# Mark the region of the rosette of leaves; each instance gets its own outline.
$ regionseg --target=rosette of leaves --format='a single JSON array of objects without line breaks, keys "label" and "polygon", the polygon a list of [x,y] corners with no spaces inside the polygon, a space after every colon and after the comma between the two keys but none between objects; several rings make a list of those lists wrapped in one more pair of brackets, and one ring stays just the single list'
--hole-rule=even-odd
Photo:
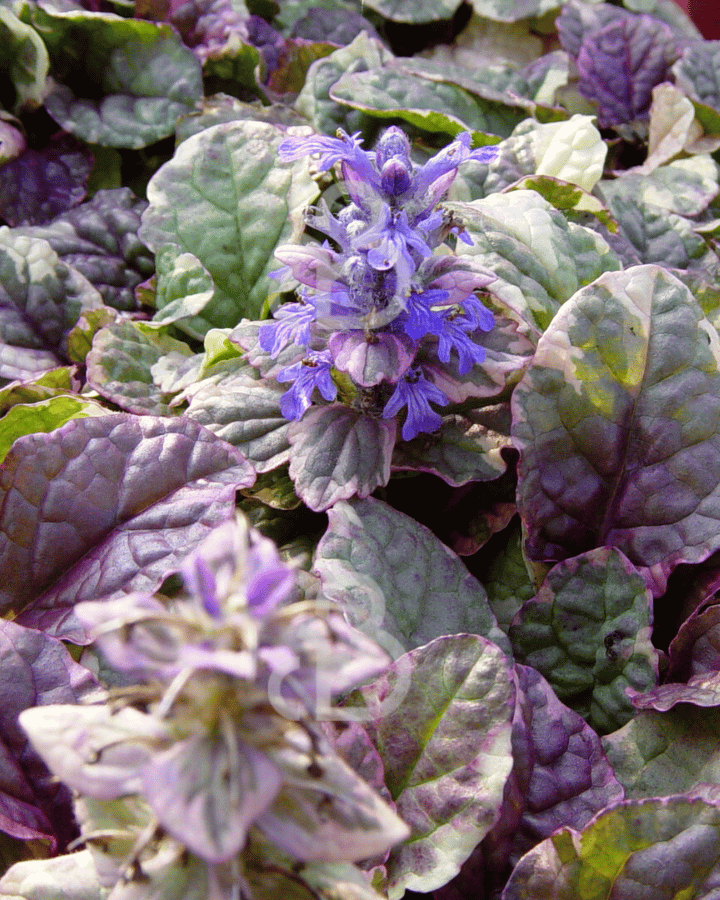
[{"label": "rosette of leaves", "polygon": [[447,241],[468,239],[459,223],[439,205],[461,164],[468,160],[488,161],[496,154],[493,148],[470,149],[470,135],[464,134],[419,167],[410,158],[410,141],[395,125],[384,132],[373,151],[364,151],[357,135],[289,137],[279,146],[280,159],[287,162],[318,153],[317,168],[324,172],[340,162],[349,203],[334,213],[325,201],[306,211],[306,224],[326,236],[325,242],[281,245],[274,254],[285,267],[277,273],[287,287],[297,287],[297,300],[280,306],[273,321],[261,325],[257,340],[249,341],[244,323],[231,335],[248,353],[248,361],[286,389],[279,398],[280,413],[290,423],[290,475],[301,498],[315,510],[356,494],[363,497],[387,482],[398,431],[405,442],[437,432],[443,423],[442,410],[454,402],[487,395],[487,385],[470,373],[486,359],[485,336],[493,327],[493,315],[476,294],[496,277],[473,260],[456,257]]},{"label": "rosette of leaves", "polygon": [[51,771],[77,793],[76,810],[86,850],[65,857],[64,896],[75,897],[87,879],[88,853],[94,863],[97,884],[114,898],[186,897],[251,898],[326,896],[349,880],[358,899],[378,896],[355,862],[383,853],[408,835],[408,828],[385,801],[339,756],[318,719],[340,717],[330,703],[332,696],[383,670],[388,660],[375,643],[350,626],[328,601],[301,596],[293,569],[281,562],[275,545],[238,518],[217,528],[181,566],[184,591],[173,599],[136,593],[119,600],[89,601],[76,606],[116,684],[101,702],[26,710],[20,721]]}]

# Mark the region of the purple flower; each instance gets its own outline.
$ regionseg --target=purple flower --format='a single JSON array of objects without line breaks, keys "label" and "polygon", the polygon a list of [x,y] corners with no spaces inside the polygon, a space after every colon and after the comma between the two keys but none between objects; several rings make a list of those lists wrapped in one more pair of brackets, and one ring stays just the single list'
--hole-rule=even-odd
[{"label": "purple flower", "polygon": [[307,347],[310,342],[310,326],[316,315],[314,307],[309,303],[285,303],[276,311],[274,319],[261,325],[259,331],[258,339],[261,348],[267,352],[274,358],[287,346],[292,343]]},{"label": "purple flower", "polygon": [[[474,291],[490,283],[495,276],[447,253],[433,254],[450,234],[466,240],[462,224],[437,205],[463,162],[472,159],[487,162],[497,154],[494,148],[471,149],[470,134],[463,134],[421,166],[412,161],[410,140],[394,125],[383,133],[372,151],[363,151],[358,135],[291,137],[281,143],[281,158],[289,160],[316,153],[321,170],[340,162],[351,203],[335,214],[324,202],[306,212],[306,222],[328,237],[323,244],[284,245],[275,254],[302,286],[299,293],[303,301],[280,308],[274,321],[260,326],[260,346],[274,358],[293,341],[310,350],[306,358],[280,370],[278,381],[292,383],[281,399],[281,412],[287,419],[299,420],[312,404],[315,389],[329,402],[337,397],[327,347],[343,348],[344,374],[358,391],[345,394],[345,400],[371,416],[384,406],[386,411],[408,406],[404,434],[435,430],[442,420],[428,403],[448,403],[443,393],[424,378],[416,366],[414,375],[396,385],[400,372],[410,368],[419,351],[434,353],[440,363],[449,363],[453,353],[457,355],[457,371],[461,376],[485,359],[485,350],[473,340],[473,332],[492,327],[492,315],[474,296]],[[402,369],[387,366],[383,353],[368,349],[382,343],[383,351],[391,345],[379,336],[383,333],[414,342],[413,359],[403,361]],[[353,356],[343,336],[360,334],[362,352]],[[367,407],[362,389],[377,385],[378,404]]]},{"label": "purple flower", "polygon": [[[240,518],[213,530],[181,567],[186,592],[171,599],[138,594],[76,606],[110,665],[135,675],[139,683],[119,690],[111,701],[87,707],[59,705],[24,711],[22,721],[44,761],[77,794],[76,811],[104,886],[124,893],[127,880],[143,879],[136,896],[161,896],[167,882],[198,868],[198,896],[210,896],[204,887],[217,876],[238,896],[245,892],[260,846],[271,859],[274,849],[304,864],[313,860],[351,862],[380,854],[409,834],[408,828],[374,790],[337,756],[317,720],[338,715],[330,698],[383,671],[389,658],[373,641],[349,625],[327,601],[301,596],[294,570],[282,562],[275,545]],[[162,854],[171,862],[154,880],[153,858]]]},{"label": "purple flower", "polygon": [[394,418],[405,406],[408,411],[402,429],[403,440],[408,441],[421,432],[432,432],[438,429],[442,423],[442,417],[430,407],[431,402],[443,406],[449,402],[447,396],[423,375],[421,367],[417,366],[412,369],[396,384],[395,389],[384,407],[383,418]]},{"label": "purple flower", "polygon": [[280,397],[280,406],[283,416],[288,419],[300,419],[312,403],[312,395],[316,387],[325,400],[332,401],[337,397],[337,388],[331,377],[332,360],[328,351],[312,352],[299,362],[281,369],[277,376],[278,382],[293,382],[292,387]]}]

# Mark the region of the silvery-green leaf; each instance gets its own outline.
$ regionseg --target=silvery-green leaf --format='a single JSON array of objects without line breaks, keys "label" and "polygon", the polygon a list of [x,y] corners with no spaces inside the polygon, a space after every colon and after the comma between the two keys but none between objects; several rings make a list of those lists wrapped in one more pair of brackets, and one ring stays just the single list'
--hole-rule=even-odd
[{"label": "silvery-green leaf", "polygon": [[476,13],[489,19],[510,22],[532,17],[539,17],[551,10],[557,9],[560,4],[557,0],[470,0]]},{"label": "silvery-green leaf", "polygon": [[681,57],[673,67],[674,82],[692,100],[708,106],[720,113],[720,82],[717,76],[720,47],[716,41],[694,41],[687,44]]},{"label": "silvery-green leaf", "polygon": [[473,240],[472,246],[458,243],[458,253],[472,256],[477,262],[495,272],[498,278],[487,287],[525,328],[529,335],[537,338],[547,327],[560,306],[582,286],[590,282],[603,272],[619,268],[619,260],[602,239],[588,228],[567,222],[566,218],[535,192],[519,190],[506,194],[498,194],[468,203],[455,202],[446,204],[461,220]]},{"label": "silvery-green leaf", "polygon": [[425,23],[445,19],[451,19],[459,4],[457,0],[416,0],[365,0],[367,6],[386,18],[394,21],[415,24]]},{"label": "silvery-green leaf", "polygon": [[512,768],[511,734],[516,692],[504,653],[487,640],[472,633],[443,636],[397,659],[382,676],[350,697],[351,708],[364,716],[363,723],[385,764],[386,781],[400,815],[413,829],[409,839],[391,851],[387,866],[389,899],[399,900],[407,889],[428,892],[449,882],[499,816],[505,783]]},{"label": "silvery-green leaf", "polygon": [[192,253],[181,252],[177,245],[168,244],[161,247],[156,258],[156,287],[155,300],[156,310],[152,321],[157,325],[166,325],[180,320],[194,317],[201,313],[214,294],[214,283],[206,269]]},{"label": "silvery-green leaf", "polygon": [[483,635],[509,652],[506,636],[498,628],[482,587],[460,560],[423,525],[379,500],[370,499],[337,503],[329,512],[328,529],[316,548],[315,569],[320,576],[325,595],[341,604],[352,622],[379,642],[393,657],[443,635],[465,632]]},{"label": "silvery-green leaf", "polygon": [[423,130],[454,135],[467,130],[481,134],[496,134],[508,136],[520,119],[524,117],[524,112],[514,110],[496,101],[484,100],[453,84],[431,80],[406,71],[391,62],[383,66],[360,72],[343,75],[331,88],[330,95],[334,100],[344,103],[369,115],[384,118],[400,118]]},{"label": "silvery-green leaf", "polygon": [[362,72],[381,66],[394,57],[382,43],[362,32],[348,45],[313,63],[308,70],[306,81],[296,100],[295,109],[309,121],[319,133],[331,135],[340,127],[350,134],[360,130],[367,134],[372,134],[372,130],[376,125],[371,118],[358,110],[352,109],[331,99],[330,94],[333,85],[345,74]]},{"label": "silvery-green leaf", "polygon": [[720,785],[720,749],[717,738],[720,721],[720,710],[716,708],[707,709],[684,704],[666,712],[642,711],[623,727],[602,739],[603,748],[618,778],[624,787],[628,798],[639,798],[676,793],[685,793],[700,783]]},{"label": "silvery-green leaf", "polygon": [[292,422],[287,434],[290,444],[290,474],[298,494],[311,509],[318,511],[327,509],[337,502],[355,496],[366,497],[389,480],[392,451],[395,443],[397,426],[395,419],[377,419],[340,404],[330,406],[311,407],[300,420]]},{"label": "silvery-green leaf", "polygon": [[116,322],[100,330],[94,337],[92,348],[86,358],[88,384],[102,395],[128,412],[166,416],[174,414],[170,404],[174,393],[165,391],[157,367],[162,361],[178,369],[192,361],[194,356],[186,344],[148,327],[144,323],[126,320]]},{"label": "silvery-green leaf", "polygon": [[288,438],[290,423],[280,412],[280,398],[287,387],[270,378],[263,378],[242,358],[236,356],[213,364],[202,378],[185,390],[184,397],[190,401],[185,414],[240,450],[259,472],[268,472],[288,462],[290,445]]},{"label": "silvery-green leaf", "polygon": [[681,216],[697,216],[705,210],[718,193],[718,166],[709,154],[697,154],[686,159],[678,160],[656,168],[651,172],[636,173],[631,171],[614,180],[602,181],[597,190],[605,201],[612,206],[619,198],[634,197],[649,206],[658,207]]},{"label": "silvery-green leaf", "polygon": [[[309,174],[306,159],[284,164],[278,160],[277,149],[284,132],[270,124],[253,121],[237,121],[208,128],[182,142],[171,160],[160,168],[148,185],[149,208],[144,213],[139,236],[155,251],[172,244],[181,252],[193,255],[212,279],[215,292],[198,315],[182,321],[181,326],[196,336],[202,336],[212,327],[234,327],[242,317],[259,318],[272,287],[266,276],[277,266],[272,255],[277,246],[292,237],[301,209],[315,197],[318,189]],[[201,271],[191,260],[195,280]],[[201,274],[201,292],[209,288]]]},{"label": "silvery-green leaf", "polygon": [[117,16],[110,13],[88,13],[83,9],[59,10],[48,3],[33,12],[34,23],[41,30],[55,70],[73,69],[72,86],[58,81],[45,101],[48,111],[65,129],[89,142],[116,147],[135,148],[144,147],[172,134],[178,117],[193,111],[195,103],[202,97],[201,69],[191,50],[184,46],[178,34],[168,25]]},{"label": "silvery-green leaf", "polygon": [[393,456],[393,469],[432,472],[454,487],[473,481],[483,481],[496,479],[507,470],[507,463],[502,454],[502,449],[512,446],[509,437],[491,430],[475,421],[472,412],[466,416],[446,416],[440,430],[430,435],[420,435],[408,442],[403,442],[396,447]]}]

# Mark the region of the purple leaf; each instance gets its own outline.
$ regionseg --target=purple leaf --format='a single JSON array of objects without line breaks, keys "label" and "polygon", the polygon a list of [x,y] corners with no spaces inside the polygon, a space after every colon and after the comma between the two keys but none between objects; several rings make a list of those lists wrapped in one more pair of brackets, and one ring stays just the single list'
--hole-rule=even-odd
[{"label": "purple leaf", "polygon": [[51,433],[30,435],[16,440],[0,471],[0,568],[8,573],[0,590],[0,606],[5,609],[24,610],[19,619],[83,642],[84,633],[71,612],[75,601],[120,596],[135,590],[153,591],[210,529],[233,515],[236,489],[252,485],[255,473],[238,451],[189,419],[163,419],[118,414],[72,421]]},{"label": "purple leaf", "polygon": [[85,277],[59,258],[47,241],[21,234],[19,229],[4,229],[0,234],[0,378],[29,380],[41,373],[57,367],[67,361],[66,336],[84,311],[102,306],[101,297]]},{"label": "purple leaf", "polygon": [[671,65],[677,57],[677,50],[672,31],[662,20],[646,14],[638,14],[618,9],[604,3],[591,7],[571,3],[565,6],[557,21],[558,32],[562,46],[575,60],[579,76],[579,92],[598,104],[598,121],[601,127],[631,122],[637,118],[647,118],[653,87],[667,79]]},{"label": "purple leaf", "polygon": [[416,347],[414,341],[406,335],[401,333],[395,335],[388,332],[373,332],[372,341],[368,340],[363,332],[351,331],[349,332],[335,332],[328,341],[328,346],[333,359],[334,366],[341,371],[348,373],[357,384],[368,387],[378,384],[384,380],[394,384],[404,374],[413,361]]},{"label": "purple leaf", "polygon": [[312,407],[300,421],[292,423],[288,433],[291,446],[289,472],[298,494],[311,509],[318,511],[326,510],[336,502],[353,496],[366,497],[389,480],[391,456],[396,434],[396,422],[376,419],[339,404],[326,407]]},{"label": "purple leaf", "polygon": [[720,707],[720,671],[715,671],[694,675],[685,684],[679,683],[666,683],[657,687],[653,690],[643,694],[632,692],[630,696],[634,706],[638,709],[643,710],[651,709],[661,712],[665,712],[679,703],[687,703],[702,707]]},{"label": "purple leaf", "polygon": [[665,24],[649,16],[642,15],[623,18],[585,36],[577,58],[577,65],[580,76],[579,90],[586,98],[598,103],[598,124],[603,127],[630,122],[636,119],[647,117],[654,87],[665,80],[675,56],[675,47],[671,31]]},{"label": "purple leaf", "polygon": [[720,337],[691,293],[674,275],[652,264],[604,274],[565,302],[540,340],[536,356],[512,396],[513,438],[520,453],[518,507],[527,527],[526,551],[532,560],[561,560],[598,546],[617,546],[642,573],[655,596],[664,593],[669,573],[681,562],[701,562],[720,546],[720,491],[715,473],[720,467],[720,443],[717,424],[720,413]]},{"label": "purple leaf", "polygon": [[0,716],[0,831],[19,839],[49,839],[53,853],[64,846],[76,835],[70,791],[50,774],[39,756],[33,749],[17,720],[19,713],[31,707],[38,707],[41,715],[46,704],[65,703],[74,704],[96,684],[89,671],[74,662],[64,646],[54,638],[5,620],[0,620],[0,694],[3,700]]},{"label": "purple leaf", "polygon": [[119,310],[135,310],[137,306],[133,290],[154,271],[152,255],[137,236],[142,213],[148,202],[139,200],[129,188],[98,191],[93,199],[64,213],[45,226],[37,226],[20,229],[14,233],[46,239],[57,254],[87,278],[100,293],[105,303]]},{"label": "purple leaf", "polygon": [[0,215],[10,226],[43,224],[80,203],[85,198],[88,178],[93,165],[93,157],[88,147],[70,135],[64,134],[39,151],[28,148],[16,158],[0,167]]},{"label": "purple leaf", "polygon": [[691,676],[708,672],[720,672],[720,605],[714,604],[708,608],[689,617],[682,625],[669,647],[670,667],[668,673],[668,680],[681,681]]},{"label": "purple leaf", "polygon": [[579,829],[584,827],[594,815],[624,796],[623,790],[606,758],[597,735],[578,714],[562,704],[539,672],[526,666],[516,665],[515,669],[518,687],[518,710],[513,726],[513,754],[515,761],[514,772],[520,783],[524,809],[513,838],[511,858],[514,863],[531,847],[564,825]]}]

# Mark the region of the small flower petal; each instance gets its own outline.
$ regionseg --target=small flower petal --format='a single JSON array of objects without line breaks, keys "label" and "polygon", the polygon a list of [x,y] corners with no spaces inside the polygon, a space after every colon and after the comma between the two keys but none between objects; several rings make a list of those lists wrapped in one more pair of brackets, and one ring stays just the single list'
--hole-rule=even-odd
[{"label": "small flower petal", "polygon": [[406,420],[402,428],[402,440],[409,441],[421,432],[434,432],[442,423],[442,417],[430,407],[431,402],[441,405],[447,405],[448,399],[442,391],[425,378],[420,367],[416,367],[403,379],[397,382],[395,389],[385,406],[383,413],[383,418],[391,418],[398,414],[403,407],[407,407]]}]

